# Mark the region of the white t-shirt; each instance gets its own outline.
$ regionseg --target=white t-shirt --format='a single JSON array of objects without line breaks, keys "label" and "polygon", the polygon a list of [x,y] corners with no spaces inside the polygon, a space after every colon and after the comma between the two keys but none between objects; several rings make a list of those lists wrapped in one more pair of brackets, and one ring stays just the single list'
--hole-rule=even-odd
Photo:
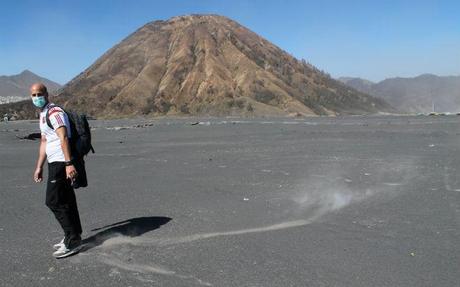
[{"label": "white t-shirt", "polygon": [[[64,154],[61,146],[61,142],[55,130],[65,125],[67,133],[67,136],[70,140],[71,134],[70,122],[67,115],[60,107],[54,106],[49,102],[40,113],[40,126],[41,134],[45,136],[46,140],[46,150],[47,160],[49,163],[56,162],[64,162],[65,160]],[[49,127],[46,121],[46,115],[49,108],[48,116],[53,129]]]}]

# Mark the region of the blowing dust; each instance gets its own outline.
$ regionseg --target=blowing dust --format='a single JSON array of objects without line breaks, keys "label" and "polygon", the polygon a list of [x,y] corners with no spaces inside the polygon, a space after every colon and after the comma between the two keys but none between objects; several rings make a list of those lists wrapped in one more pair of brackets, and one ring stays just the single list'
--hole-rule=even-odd
[{"label": "blowing dust", "polygon": [[[154,265],[141,264],[132,262],[126,262],[118,258],[114,255],[106,254],[105,253],[98,256],[99,261],[113,267],[132,272],[146,274],[153,274],[169,276],[175,277],[184,280],[194,281],[197,284],[201,286],[214,286],[210,283],[202,280],[193,276],[187,275],[182,275],[177,273],[177,272],[166,269],[166,268]],[[138,276],[138,280],[144,281],[147,279]]]},{"label": "blowing dust", "polygon": [[149,246],[158,247],[192,243],[193,242],[231,236],[241,236],[246,234],[263,233],[301,227],[309,224],[328,214],[334,213],[358,203],[372,199],[379,200],[387,200],[392,198],[402,191],[404,186],[410,182],[417,175],[414,162],[380,162],[367,169],[360,168],[361,172],[356,173],[356,168],[350,168],[344,169],[337,166],[329,167],[327,174],[321,175],[312,174],[299,182],[294,190],[287,192],[286,201],[291,202],[287,211],[288,218],[294,219],[270,225],[227,231],[202,233],[166,238],[151,238],[144,236],[136,237],[112,236],[95,249],[105,252],[105,256],[100,257],[100,261],[108,265],[129,271],[179,277],[183,279],[191,279],[204,286],[211,286],[211,284],[203,281],[192,276],[180,275],[175,272],[159,266],[148,265],[131,262],[126,262],[108,254],[107,251],[120,245],[139,246]]},{"label": "blowing dust", "polygon": [[393,198],[403,191],[405,186],[411,182],[417,175],[417,165],[412,161],[401,162],[401,161],[384,161],[375,163],[368,167],[356,166],[342,167],[338,165],[327,166],[327,174],[322,175],[314,174],[308,176],[298,184],[290,196],[295,206],[288,211],[297,217],[309,218],[311,222],[327,214],[338,212],[340,210],[351,205],[366,201],[385,201]]},{"label": "blowing dust", "polygon": [[357,175],[351,175],[348,169],[341,169],[337,167],[329,167],[327,176],[312,175],[301,181],[293,192],[288,193],[288,200],[292,202],[291,207],[287,210],[289,217],[300,218],[270,225],[236,230],[194,234],[169,238],[159,238],[116,236],[111,237],[102,244],[100,248],[111,248],[124,244],[139,246],[153,245],[158,246],[164,246],[191,243],[197,241],[221,237],[270,232],[280,230],[304,226],[311,223],[325,215],[336,212],[346,207],[372,198],[380,200],[390,199],[397,195],[399,191],[417,175],[412,162],[399,163],[391,162],[377,164],[370,170]]}]

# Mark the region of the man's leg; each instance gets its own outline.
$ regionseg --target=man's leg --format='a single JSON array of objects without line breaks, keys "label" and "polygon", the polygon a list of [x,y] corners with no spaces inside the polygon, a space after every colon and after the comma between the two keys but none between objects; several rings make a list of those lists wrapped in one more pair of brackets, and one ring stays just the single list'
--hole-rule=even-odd
[{"label": "man's leg", "polygon": [[[77,186],[79,186],[75,188],[84,187],[88,186],[87,185],[86,173],[84,165],[84,161],[82,157],[81,159],[76,159],[75,162],[75,166],[77,170],[78,173],[77,178]],[[74,191],[74,189],[72,189],[71,199],[72,205],[71,209],[72,211],[72,217],[74,220],[74,225],[76,226],[78,234],[82,234],[82,230],[78,209],[78,207]]]},{"label": "man's leg", "polygon": [[75,234],[81,235],[82,231],[81,223],[79,215],[78,207],[74,190],[70,185],[70,183],[68,183],[69,185],[67,190],[68,190],[67,196],[68,195],[69,196],[68,200],[70,209],[69,212],[69,216],[72,223],[73,229]]},{"label": "man's leg", "polygon": [[80,233],[81,235],[81,226],[74,192],[70,184],[70,181],[66,179],[65,164],[60,162],[49,163],[49,174],[47,186],[46,201],[46,205],[50,208],[64,231],[65,235],[64,242],[67,248],[72,248],[80,244],[81,240]]}]

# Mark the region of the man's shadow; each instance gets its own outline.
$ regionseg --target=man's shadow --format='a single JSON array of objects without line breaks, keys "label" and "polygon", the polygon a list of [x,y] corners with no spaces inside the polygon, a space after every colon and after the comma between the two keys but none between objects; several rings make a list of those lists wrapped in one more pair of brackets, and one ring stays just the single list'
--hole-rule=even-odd
[{"label": "man's shadow", "polygon": [[167,217],[138,217],[115,223],[91,230],[91,231],[95,231],[102,230],[97,233],[83,240],[82,241],[84,247],[82,251],[86,251],[102,244],[109,239],[120,235],[132,237],[136,237],[142,235],[147,232],[157,229],[172,220],[171,218]]}]

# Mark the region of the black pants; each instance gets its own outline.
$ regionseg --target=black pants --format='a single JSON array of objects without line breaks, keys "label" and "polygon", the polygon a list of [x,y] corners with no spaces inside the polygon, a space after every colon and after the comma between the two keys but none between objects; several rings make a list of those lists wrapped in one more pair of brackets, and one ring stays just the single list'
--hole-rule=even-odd
[{"label": "black pants", "polygon": [[68,248],[72,248],[80,243],[82,230],[76,200],[75,194],[70,181],[66,177],[65,165],[64,162],[53,162],[48,165],[49,176],[48,178],[46,194],[46,204],[53,213],[64,231],[65,237],[64,243]]}]

